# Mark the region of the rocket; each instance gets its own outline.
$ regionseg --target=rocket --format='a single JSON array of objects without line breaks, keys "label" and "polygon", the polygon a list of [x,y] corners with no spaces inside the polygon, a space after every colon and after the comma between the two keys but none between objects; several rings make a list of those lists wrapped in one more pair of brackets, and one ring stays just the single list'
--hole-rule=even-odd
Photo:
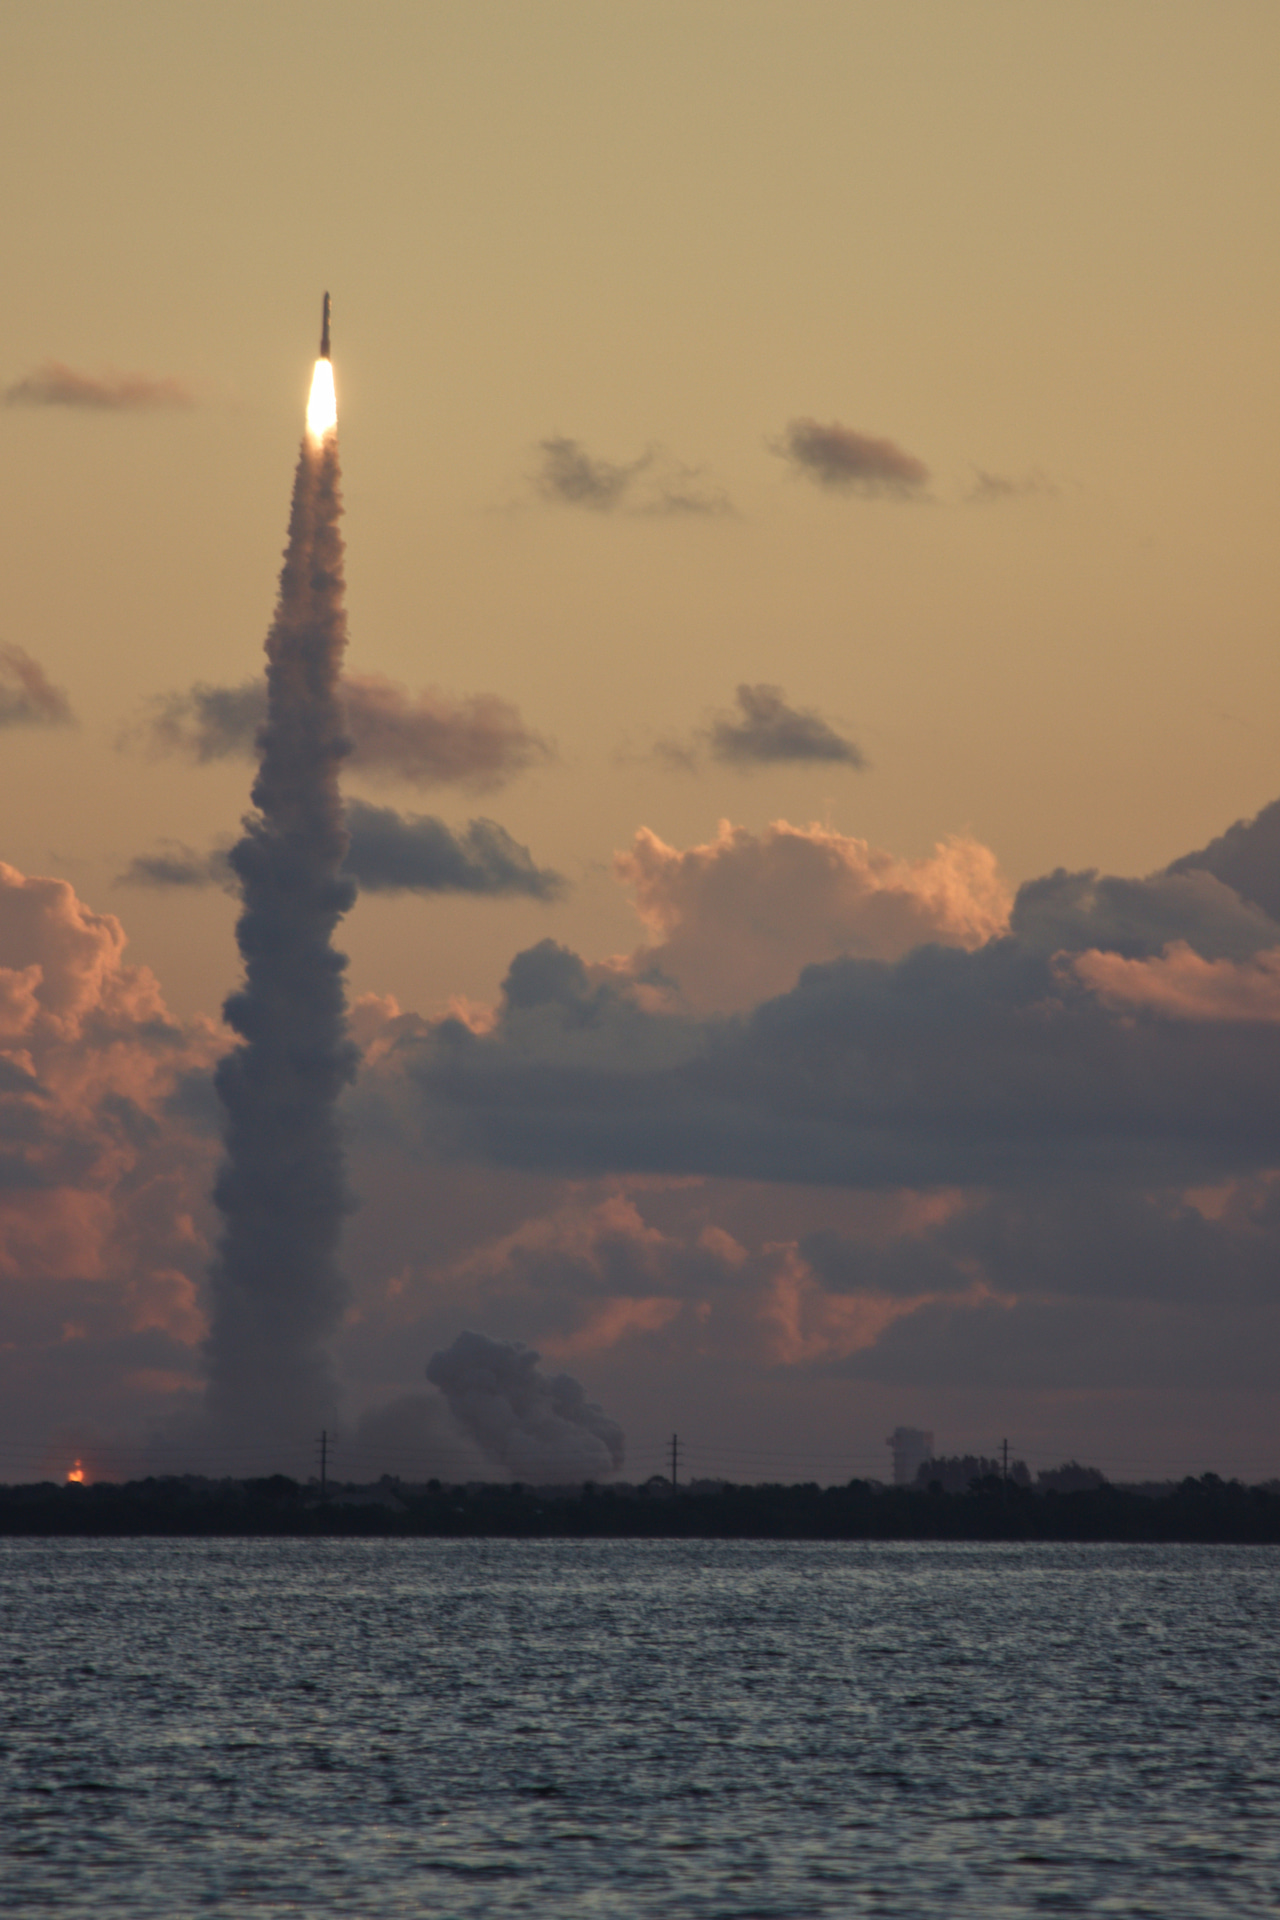
[{"label": "rocket", "polygon": [[322,320],[322,329],[320,343],[320,357],[327,360],[331,358],[330,335],[330,294],[326,291],[323,297]]}]

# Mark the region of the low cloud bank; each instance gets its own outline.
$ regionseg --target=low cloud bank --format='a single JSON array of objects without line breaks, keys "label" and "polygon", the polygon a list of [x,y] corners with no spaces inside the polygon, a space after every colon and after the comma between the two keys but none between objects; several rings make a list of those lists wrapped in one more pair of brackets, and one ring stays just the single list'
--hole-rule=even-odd
[{"label": "low cloud bank", "polygon": [[[1012,903],[988,849],[958,840],[913,863],[819,827],[725,828],[705,846],[674,848],[645,833],[619,860],[649,934],[639,951],[602,964],[548,939],[513,958],[499,1006],[434,1021],[369,996],[355,1011],[364,1064],[343,1111],[362,1206],[347,1229],[355,1300],[337,1341],[354,1402],[378,1409],[345,1430],[337,1468],[353,1476],[601,1478],[621,1456],[617,1424],[552,1370],[590,1371],[592,1394],[638,1433],[648,1405],[696,1405],[706,1430],[744,1447],[898,1399],[967,1444],[930,1392],[969,1408],[978,1433],[995,1404],[1028,1421],[1056,1422],[1052,1458],[1128,1431],[1131,1447],[1154,1462],[1219,1444],[1187,1467],[1256,1457],[1274,1472],[1274,1346],[1280,1335],[1280,925],[1266,909],[1272,808],[1146,880],[1059,871],[1027,884]],[[173,1022],[148,975],[125,964],[119,923],[85,909],[66,885],[0,872],[0,1300],[7,1329],[0,1378],[13,1444],[56,1431],[75,1447],[44,1462],[63,1471],[94,1427],[122,1433],[191,1398],[197,1385],[215,1122],[207,1073],[227,1036]],[[431,1385],[407,1391],[432,1353]],[[455,1332],[500,1326],[503,1341]]]},{"label": "low cloud bank", "polygon": [[[548,941],[513,961],[495,1027],[485,1035],[446,1021],[422,1042],[415,1069],[432,1125],[459,1150],[494,1163],[568,1173],[648,1172],[877,1188],[977,1185],[1006,1188],[1090,1178],[1195,1183],[1270,1166],[1280,1123],[1280,1023],[1265,1016],[1275,1002],[1274,970],[1257,955],[1280,945],[1280,928],[1258,929],[1254,956],[1225,962],[1242,903],[1225,887],[1209,896],[1196,887],[1188,891],[1184,946],[1215,963],[1208,970],[1150,955],[1120,975],[1100,967],[1088,913],[1073,940],[1064,920],[1051,944],[1012,933],[977,947],[920,945],[896,958],[839,958],[807,967],[790,989],[736,1017],[694,1016],[633,963],[608,975]],[[1160,875],[1147,888],[1169,936],[1170,891]]]}]

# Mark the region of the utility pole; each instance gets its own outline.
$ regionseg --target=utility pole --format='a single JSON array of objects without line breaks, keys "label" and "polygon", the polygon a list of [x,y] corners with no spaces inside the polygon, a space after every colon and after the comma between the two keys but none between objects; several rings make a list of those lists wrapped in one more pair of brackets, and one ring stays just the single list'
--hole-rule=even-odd
[{"label": "utility pole", "polygon": [[323,1503],[327,1498],[327,1430],[322,1430],[320,1441],[321,1470],[320,1475],[320,1498]]},{"label": "utility pole", "polygon": [[1002,1442],[1002,1501],[1007,1506],[1008,1492],[1008,1442],[1007,1437]]},{"label": "utility pole", "polygon": [[677,1491],[678,1438],[677,1434],[673,1433],[671,1443],[671,1486],[673,1494]]}]

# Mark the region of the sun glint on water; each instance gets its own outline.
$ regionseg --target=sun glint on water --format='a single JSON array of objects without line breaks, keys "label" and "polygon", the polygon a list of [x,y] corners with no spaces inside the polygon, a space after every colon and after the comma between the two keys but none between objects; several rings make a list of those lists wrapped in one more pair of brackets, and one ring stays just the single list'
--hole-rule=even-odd
[{"label": "sun glint on water", "polygon": [[336,430],[337,416],[332,364],[326,357],[316,360],[306,415],[307,433],[317,443]]}]

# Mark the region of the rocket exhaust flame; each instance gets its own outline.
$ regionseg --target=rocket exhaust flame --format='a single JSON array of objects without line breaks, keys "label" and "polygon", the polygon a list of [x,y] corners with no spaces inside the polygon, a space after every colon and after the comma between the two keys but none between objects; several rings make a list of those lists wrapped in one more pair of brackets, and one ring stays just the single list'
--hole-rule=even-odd
[{"label": "rocket exhaust flame", "polygon": [[213,1193],[223,1224],[213,1272],[207,1411],[218,1427],[265,1445],[333,1420],[337,1396],[325,1344],[340,1322],[347,1295],[336,1256],[347,1199],[336,1102],[354,1071],[355,1054],[347,1036],[342,957],[331,940],[355,893],[341,871],[348,844],[338,774],[348,749],[338,683],[346,642],[339,467],[331,366],[318,363],[295,476],[289,532],[276,610],[266,643],[269,709],[258,737],[259,767],[243,835],[229,855],[244,902],[236,934],[244,965],[244,985],[225,1002],[224,1017],[243,1041],[219,1065],[215,1084],[225,1111],[225,1157]]},{"label": "rocket exhaust flame", "polygon": [[307,434],[317,444],[336,432],[337,418],[335,389],[331,362],[326,356],[316,360],[306,413]]}]

